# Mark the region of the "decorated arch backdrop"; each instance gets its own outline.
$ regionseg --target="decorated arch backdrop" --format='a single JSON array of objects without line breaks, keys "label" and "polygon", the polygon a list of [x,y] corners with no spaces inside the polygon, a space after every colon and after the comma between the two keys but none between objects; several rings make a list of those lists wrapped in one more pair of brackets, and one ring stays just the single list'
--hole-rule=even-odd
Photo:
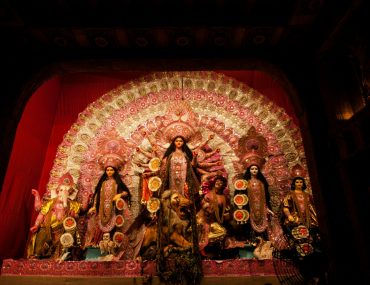
[{"label": "decorated arch backdrop", "polygon": [[[105,150],[105,143],[111,139],[120,142],[113,151],[119,154],[126,162],[121,174],[132,193],[133,212],[137,211],[140,203],[139,180],[139,172],[135,170],[136,145],[146,148],[146,136],[167,130],[173,121],[181,121],[184,127],[191,129],[190,132],[198,132],[203,140],[211,134],[215,134],[215,138],[208,143],[214,149],[219,148],[225,168],[229,177],[229,189],[233,192],[232,183],[236,176],[244,171],[240,156],[239,139],[247,134],[248,130],[253,126],[267,141],[267,161],[263,169],[273,193],[273,204],[277,205],[289,189],[291,168],[298,163],[305,167],[305,156],[300,131],[286,111],[254,89],[220,73],[208,72],[174,72],[170,73],[154,73],[120,86],[108,92],[92,103],[83,111],[64,137],[63,142],[59,145],[46,190],[52,193],[56,188],[58,179],[68,170],[78,184],[80,199],[89,198],[102,172],[98,162],[99,157]],[[161,137],[163,146],[168,143],[165,132]]]},{"label": "decorated arch backdrop", "polygon": [[[91,75],[75,75],[62,79],[52,88],[56,99],[46,110],[40,101],[33,112],[50,112],[49,130],[43,139],[46,143],[38,148],[31,149],[17,132],[12,154],[1,195],[0,203],[2,212],[1,224],[10,236],[21,235],[14,246],[14,239],[1,236],[0,243],[3,258],[20,257],[24,249],[32,213],[30,189],[37,187],[34,181],[39,177],[39,188],[41,193],[55,190],[57,179],[68,170],[78,185],[80,200],[88,196],[93,190],[98,176],[102,172],[96,160],[101,141],[112,137],[122,142],[121,154],[126,159],[126,167],[120,172],[133,193],[133,204],[139,205],[139,194],[137,190],[138,176],[131,163],[135,156],[135,146],[142,145],[145,149],[146,139],[143,133],[150,134],[158,132],[172,120],[182,120],[196,128],[202,135],[204,140],[209,134],[215,134],[215,138],[209,143],[212,148],[220,148],[225,168],[229,175],[229,190],[233,191],[232,182],[236,175],[244,170],[240,161],[240,155],[237,151],[238,141],[252,126],[267,139],[268,147],[267,161],[263,169],[273,192],[273,204],[277,204],[289,188],[291,168],[299,162],[306,170],[306,162],[300,130],[297,126],[294,111],[284,91],[276,80],[264,73],[256,71],[223,72],[175,72],[143,74],[133,73],[111,75],[107,77]],[[31,181],[26,176],[16,177],[20,169],[29,162],[27,154],[39,151],[44,161],[42,168],[33,169],[35,178]],[[27,207],[12,207],[5,202],[15,203],[20,200],[25,202]],[[21,184],[12,183],[17,179],[23,179]],[[41,120],[33,123],[35,128],[40,124]],[[22,146],[22,151],[17,151],[17,144]],[[24,123],[21,119],[19,130]],[[43,97],[51,96],[43,92]],[[189,112],[192,118],[189,122]]]}]

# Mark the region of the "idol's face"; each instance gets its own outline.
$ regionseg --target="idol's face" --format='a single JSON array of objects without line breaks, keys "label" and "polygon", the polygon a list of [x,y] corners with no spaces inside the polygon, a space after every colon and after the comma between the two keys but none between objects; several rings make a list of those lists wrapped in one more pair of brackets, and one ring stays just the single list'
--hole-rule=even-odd
[{"label": "idol's face", "polygon": [[113,167],[107,167],[105,171],[108,177],[112,177],[114,175],[115,171]]},{"label": "idol's face", "polygon": [[110,234],[108,233],[104,233],[103,236],[103,240],[105,241],[109,241],[110,239]]},{"label": "idol's face", "polygon": [[250,171],[251,175],[256,176],[258,174],[259,170],[257,166],[253,165],[252,167],[251,165]]},{"label": "idol's face", "polygon": [[184,142],[182,138],[181,137],[177,137],[179,138],[176,138],[174,143],[175,143],[176,148],[182,148],[182,147],[184,144]]},{"label": "idol's face", "polygon": [[175,194],[172,194],[170,198],[170,202],[172,207],[178,207],[180,203],[180,198],[178,193],[173,193]]},{"label": "idol's face", "polygon": [[58,200],[62,202],[65,209],[67,207],[69,191],[70,187],[65,185],[61,185],[57,190],[57,194]]},{"label": "idol's face", "polygon": [[216,190],[221,190],[223,188],[224,184],[224,183],[221,179],[217,179],[215,182],[214,186]]},{"label": "idol's face", "polygon": [[302,190],[303,188],[303,180],[299,179],[297,179],[294,184],[295,185],[295,189],[298,190]]}]

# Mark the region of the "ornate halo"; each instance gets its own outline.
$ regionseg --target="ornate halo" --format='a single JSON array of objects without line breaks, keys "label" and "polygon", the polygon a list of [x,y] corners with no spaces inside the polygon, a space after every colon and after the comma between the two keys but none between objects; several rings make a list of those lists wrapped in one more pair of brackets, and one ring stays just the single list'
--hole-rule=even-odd
[{"label": "ornate halo", "polygon": [[117,209],[119,210],[123,210],[124,208],[125,203],[123,199],[122,198],[118,198],[120,199],[116,200],[115,204]]},{"label": "ornate halo", "polygon": [[149,169],[152,171],[158,171],[160,168],[161,162],[160,158],[156,157],[155,157],[151,159],[149,163]]},{"label": "ornate halo", "polygon": [[154,214],[155,213],[159,210],[160,206],[160,200],[157,198],[152,198],[148,201],[147,205],[147,209],[150,213]]},{"label": "ornate halo", "polygon": [[153,177],[151,177],[148,182],[148,187],[152,192],[156,192],[161,187],[162,181],[159,177],[155,176]]},{"label": "ornate halo", "polygon": [[71,233],[65,233],[61,235],[60,240],[61,243],[63,247],[68,248],[72,246],[74,242],[74,239]]},{"label": "ornate halo", "polygon": [[237,207],[240,208],[241,208],[248,203],[248,198],[246,194],[238,194],[236,195],[235,195],[233,200],[235,205],[239,206]]},{"label": "ornate halo", "polygon": [[115,225],[118,227],[122,227],[124,223],[125,220],[124,219],[122,215],[117,215],[115,218]]},{"label": "ornate halo", "polygon": [[72,217],[68,217],[63,220],[63,226],[66,232],[67,230],[67,232],[75,230],[77,226],[77,224],[74,218]]},{"label": "ornate halo", "polygon": [[124,237],[124,234],[121,232],[115,232],[113,236],[113,240],[119,247],[123,241]]},{"label": "ornate halo", "polygon": [[237,179],[234,183],[234,188],[237,190],[245,190],[247,187],[247,181],[244,179]]}]

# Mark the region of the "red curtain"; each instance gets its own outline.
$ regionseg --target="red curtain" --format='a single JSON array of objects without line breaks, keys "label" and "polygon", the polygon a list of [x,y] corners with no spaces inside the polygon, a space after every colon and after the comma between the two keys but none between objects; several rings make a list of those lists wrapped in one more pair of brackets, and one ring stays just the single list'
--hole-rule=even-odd
[{"label": "red curtain", "polygon": [[[32,96],[27,104],[18,126],[9,163],[0,198],[0,259],[23,257],[31,223],[33,223],[35,216],[33,209],[33,197],[30,192],[32,188],[39,189],[40,195],[44,193],[58,145],[62,142],[63,136],[77,119],[79,113],[83,111],[88,105],[104,94],[124,83],[147,74],[143,72],[121,72],[119,73],[89,74],[81,73],[71,74],[61,77],[57,76],[43,84]],[[222,71],[225,75],[233,77],[255,89],[272,100],[287,111],[295,120],[294,111],[285,92],[279,82],[264,73],[257,71]]]},{"label": "red curtain", "polygon": [[60,77],[55,77],[45,83],[36,91],[28,102],[18,126],[3,187],[0,198],[0,227],[1,231],[0,242],[0,255],[1,259],[11,257],[18,257],[22,256],[28,232],[28,228],[32,212],[31,203],[31,188],[36,188],[39,182],[42,169],[44,162],[50,136],[54,121],[54,117],[60,92]]}]

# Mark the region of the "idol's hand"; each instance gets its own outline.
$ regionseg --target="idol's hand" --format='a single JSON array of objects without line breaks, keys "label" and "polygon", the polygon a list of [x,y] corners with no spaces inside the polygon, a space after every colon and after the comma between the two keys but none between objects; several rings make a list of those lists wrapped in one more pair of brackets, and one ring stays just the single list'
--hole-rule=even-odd
[{"label": "idol's hand", "polygon": [[113,199],[113,202],[117,202],[116,201],[121,198],[121,193],[117,194],[116,194]]},{"label": "idol's hand", "polygon": [[88,214],[88,215],[92,215],[96,214],[96,209],[97,208],[93,207],[89,209]]},{"label": "idol's hand", "polygon": [[150,177],[150,173],[145,173],[145,172],[141,174],[142,176],[142,178],[146,178]]},{"label": "idol's hand", "polygon": [[36,196],[35,197],[35,198],[40,196],[38,190],[34,189],[31,190],[32,195]]},{"label": "idol's hand", "polygon": [[274,216],[275,216],[274,212],[269,209],[268,207],[267,209],[267,213],[273,217]]},{"label": "idol's hand", "polygon": [[289,214],[288,219],[289,222],[294,222],[295,219],[294,219],[293,215]]},{"label": "idol's hand", "polygon": [[37,212],[40,211],[41,207],[41,202],[40,195],[38,191],[39,190],[33,189],[32,188],[31,192],[34,197],[35,197],[34,206],[34,207]]},{"label": "idol's hand", "polygon": [[36,224],[30,228],[30,230],[32,233],[36,233],[39,228],[39,226],[40,225]]}]

